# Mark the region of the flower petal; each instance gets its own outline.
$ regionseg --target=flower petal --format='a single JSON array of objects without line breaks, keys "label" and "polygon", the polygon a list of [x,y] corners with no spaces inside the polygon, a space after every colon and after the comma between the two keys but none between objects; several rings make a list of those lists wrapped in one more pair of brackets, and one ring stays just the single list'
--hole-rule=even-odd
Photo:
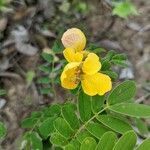
[{"label": "flower petal", "polygon": [[100,95],[104,95],[104,94],[112,89],[112,85],[111,78],[107,75],[100,73],[98,73],[99,78],[98,76],[99,80],[98,78],[99,82],[98,80],[99,83],[99,87],[100,87],[98,90],[98,94]]},{"label": "flower petal", "polygon": [[98,94],[98,89],[99,87],[98,82],[99,82],[98,78],[98,74],[93,74],[95,75],[83,75],[83,80],[81,82],[82,87],[84,92],[88,95],[93,96],[97,94]]},{"label": "flower petal", "polygon": [[76,76],[76,72],[80,64],[81,63],[70,63],[66,65],[61,75],[61,83],[62,87],[63,87],[67,89],[75,89],[76,88],[78,84]]},{"label": "flower petal", "polygon": [[87,57],[83,63],[82,70],[85,74],[91,75],[96,73],[100,70],[101,66],[101,64],[99,60],[99,58],[96,54],[92,53],[89,53]]},{"label": "flower petal", "polygon": [[77,51],[81,51],[85,48],[86,42],[86,38],[83,32],[79,29],[75,28],[70,28],[72,29],[69,29],[63,34],[62,39],[61,38],[63,44],[65,48],[69,47],[73,48]]},{"label": "flower petal", "polygon": [[83,53],[81,52],[74,52],[76,51],[72,48],[66,48],[63,52],[65,59],[69,62],[81,62],[83,58]]},{"label": "flower petal", "polygon": [[110,77],[104,74],[100,73],[97,73],[93,75],[83,75],[83,80],[81,82],[83,90],[87,95],[93,96],[97,94],[102,95],[103,95],[107,92],[111,90],[112,86],[112,85]]}]

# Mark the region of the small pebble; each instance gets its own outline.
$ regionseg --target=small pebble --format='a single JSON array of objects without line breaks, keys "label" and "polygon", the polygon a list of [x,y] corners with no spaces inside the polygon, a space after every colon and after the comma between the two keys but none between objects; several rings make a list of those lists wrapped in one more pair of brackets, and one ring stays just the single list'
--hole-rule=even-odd
[{"label": "small pebble", "polygon": [[123,70],[122,68],[119,78],[122,79],[134,79],[134,77],[133,70],[130,68],[124,68]]},{"label": "small pebble", "polygon": [[6,100],[1,98],[0,99],[0,109],[1,109],[5,106],[6,102]]},{"label": "small pebble", "polygon": [[120,72],[119,79],[134,79],[134,73],[132,65],[129,61],[127,61],[128,67],[124,68],[122,68]]}]

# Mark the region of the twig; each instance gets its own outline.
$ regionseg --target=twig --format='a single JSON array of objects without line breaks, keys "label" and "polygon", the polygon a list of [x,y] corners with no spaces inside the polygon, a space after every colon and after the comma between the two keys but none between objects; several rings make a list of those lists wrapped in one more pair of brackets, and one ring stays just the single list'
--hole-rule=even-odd
[{"label": "twig", "polygon": [[22,80],[21,76],[15,73],[9,72],[1,72],[0,75],[0,77],[5,77],[14,78],[18,80]]},{"label": "twig", "polygon": [[150,93],[149,93],[145,95],[136,100],[137,103],[141,103],[142,102],[147,98],[150,96]]}]

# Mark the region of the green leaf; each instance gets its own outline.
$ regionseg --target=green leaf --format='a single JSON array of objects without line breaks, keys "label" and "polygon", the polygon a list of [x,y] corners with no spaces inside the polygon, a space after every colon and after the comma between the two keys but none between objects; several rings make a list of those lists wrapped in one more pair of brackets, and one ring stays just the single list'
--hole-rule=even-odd
[{"label": "green leaf", "polygon": [[125,81],[119,85],[115,87],[109,95],[107,101],[109,105],[113,105],[118,103],[122,103],[123,102],[128,101],[134,97],[136,92],[136,86],[134,81],[126,80],[128,81]]},{"label": "green leaf", "polygon": [[132,128],[129,124],[122,120],[117,118],[110,115],[100,115],[97,117],[98,121],[99,121],[105,125],[106,126],[117,132],[122,134],[130,130],[132,130]]},{"label": "green leaf", "polygon": [[107,75],[111,78],[113,79],[117,79],[118,78],[118,74],[116,72],[109,70],[107,71],[100,71],[103,73]]},{"label": "green leaf", "polygon": [[128,57],[124,54],[116,54],[111,58],[114,60],[126,60],[127,58]]},{"label": "green leaf", "polygon": [[103,134],[108,131],[110,130],[106,128],[102,125],[101,124],[92,122],[93,123],[88,123],[88,125],[86,127],[87,130],[93,135],[97,138],[100,139]]},{"label": "green leaf", "polygon": [[0,11],[2,11],[2,12],[6,10],[8,8],[6,7],[9,2],[9,1],[4,0],[0,0]]},{"label": "green leaf", "polygon": [[65,146],[64,150],[75,150],[77,149],[73,146],[75,145],[69,144],[66,146]]},{"label": "green leaf", "polygon": [[59,116],[61,112],[61,106],[58,104],[54,104],[52,105],[48,108],[48,112],[52,117],[55,116]]},{"label": "green leaf", "polygon": [[44,60],[50,63],[54,60],[52,59],[54,59],[52,55],[44,52],[41,54]]},{"label": "green leaf", "polygon": [[5,0],[0,0],[0,7],[1,7],[6,4],[7,4]]},{"label": "green leaf", "polygon": [[114,150],[133,150],[136,143],[137,137],[135,133],[133,132],[135,131],[129,131],[125,133],[118,141],[115,145],[113,149]]},{"label": "green leaf", "polygon": [[148,150],[150,147],[150,138],[147,139],[142,142],[142,144],[135,150]]},{"label": "green leaf", "polygon": [[86,137],[90,137],[91,135],[88,131],[84,130],[80,131],[81,132],[77,135],[77,139],[81,144],[82,142]]},{"label": "green leaf", "polygon": [[116,65],[118,65],[122,67],[128,67],[128,66],[127,62],[122,60],[112,59],[111,62],[112,63]]},{"label": "green leaf", "polygon": [[45,120],[45,121],[40,124],[39,128],[38,128],[41,135],[46,139],[54,130],[54,128],[53,123],[56,118],[57,117],[52,117]]},{"label": "green leaf", "polygon": [[61,43],[61,41],[56,40],[54,43],[53,48],[52,46],[52,50],[56,53],[59,53],[63,51],[63,47]]},{"label": "green leaf", "polygon": [[0,96],[6,95],[6,90],[0,89]]},{"label": "green leaf", "polygon": [[40,118],[42,114],[42,112],[38,111],[33,111],[31,114],[31,118]]},{"label": "green leaf", "polygon": [[[94,48],[96,49],[92,50],[92,52],[96,53],[100,53],[99,54],[104,52],[107,51],[103,48],[97,47],[99,48]],[[91,50],[91,49],[90,48],[90,50]]]},{"label": "green leaf", "polygon": [[42,77],[38,79],[38,83],[45,84],[49,84],[51,81],[52,80],[48,77]]},{"label": "green leaf", "polygon": [[94,138],[90,137],[86,137],[88,138],[85,138],[81,145],[80,150],[94,150],[95,149],[97,144]]},{"label": "green leaf", "polygon": [[137,127],[139,132],[140,132],[141,135],[146,137],[149,133],[149,132],[146,122],[143,121],[143,120],[136,118],[135,117],[135,121],[136,127]]},{"label": "green leaf", "polygon": [[73,104],[69,103],[67,104],[65,104],[62,108],[62,113],[63,117],[68,123],[71,127],[72,129],[76,129],[79,128],[79,121],[76,114],[75,113],[74,107]]},{"label": "green leaf", "polygon": [[49,66],[41,65],[40,67],[39,65],[39,70],[40,70],[46,73],[50,73],[52,70],[53,69]]},{"label": "green leaf", "polygon": [[110,131],[105,133],[104,134],[101,138],[96,148],[96,150],[112,150],[117,140],[117,137],[115,133]]},{"label": "green leaf", "polygon": [[68,124],[63,118],[60,117],[58,118],[54,121],[54,126],[57,131],[62,135],[67,138],[69,138],[73,133],[73,131]]},{"label": "green leaf", "polygon": [[33,132],[31,132],[30,137],[31,141],[32,149],[37,150],[43,150],[43,147],[42,140],[38,134],[39,133]]},{"label": "green leaf", "polygon": [[42,88],[41,87],[40,92],[42,95],[46,95],[52,93],[52,88]]},{"label": "green leaf", "polygon": [[134,5],[128,1],[124,2],[122,2],[116,5],[114,9],[113,10],[113,15],[117,15],[122,18],[126,18],[130,15],[137,15],[138,14],[136,9]]},{"label": "green leaf", "polygon": [[64,146],[68,144],[68,143],[67,139],[63,136],[57,133],[53,133],[50,138],[50,142],[55,145],[60,146]]},{"label": "green leaf", "polygon": [[[53,148],[55,148],[55,150],[62,150],[62,148],[57,146]],[[49,150],[49,149],[48,148],[48,150]]]},{"label": "green leaf", "polygon": [[26,75],[26,80],[29,86],[31,84],[35,76],[35,72],[33,71],[28,71]]},{"label": "green leaf", "polygon": [[85,2],[83,1],[79,1],[81,2],[77,3],[76,8],[77,13],[82,14],[84,14],[88,12],[89,10],[87,5],[89,5]]},{"label": "green leaf", "polygon": [[91,99],[92,109],[93,113],[97,113],[103,108],[104,100],[104,96],[103,96],[95,95],[97,96],[92,96]]},{"label": "green leaf", "polygon": [[53,104],[49,107],[43,107],[42,109],[43,117],[46,117],[44,118],[49,117],[56,117],[60,116],[61,112],[61,105],[57,104]]},{"label": "green leaf", "polygon": [[80,145],[81,145],[79,141],[76,139],[72,139],[70,142],[70,144],[72,144],[76,150],[79,150],[80,149]]},{"label": "green leaf", "polygon": [[85,122],[91,118],[91,112],[92,114],[91,105],[91,97],[82,92],[80,92],[78,100],[78,106],[81,120],[84,122]]},{"label": "green leaf", "polygon": [[92,45],[91,43],[87,49],[93,52],[94,50],[94,53],[101,53],[106,51],[106,50],[102,48],[97,45],[92,43]]},{"label": "green leaf", "polygon": [[106,71],[110,69],[111,65],[110,61],[107,59],[103,61],[102,60],[102,64],[101,71]]},{"label": "green leaf", "polygon": [[76,95],[78,95],[80,88],[80,86],[77,87],[77,88],[70,90],[71,94]]},{"label": "green leaf", "polygon": [[116,55],[116,51],[112,50],[108,51],[108,52],[104,58],[104,59],[111,60],[114,55]]},{"label": "green leaf", "polygon": [[31,118],[33,117],[29,118],[24,118],[26,119],[22,120],[21,125],[22,128],[30,128],[35,127],[33,126],[37,123],[38,119],[36,118]]},{"label": "green leaf", "polygon": [[4,137],[6,135],[6,131],[7,131],[5,126],[4,123],[3,124],[0,120],[0,139]]},{"label": "green leaf", "polygon": [[119,103],[121,104],[117,104],[109,107],[109,109],[117,113],[133,117],[145,118],[149,118],[150,116],[150,106],[146,105],[131,103]]}]

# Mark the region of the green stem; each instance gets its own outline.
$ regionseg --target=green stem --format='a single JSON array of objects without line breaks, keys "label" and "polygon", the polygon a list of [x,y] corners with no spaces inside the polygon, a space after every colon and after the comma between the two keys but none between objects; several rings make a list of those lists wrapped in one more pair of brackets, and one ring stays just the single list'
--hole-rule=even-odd
[{"label": "green stem", "polygon": [[108,107],[108,106],[104,108],[97,113],[86,122],[78,129],[74,136],[74,137],[78,137],[77,136],[80,132],[82,130],[86,127],[86,125],[99,115],[101,113],[107,109]]},{"label": "green stem", "polygon": [[[56,97],[57,95],[55,89],[54,81],[52,77],[51,76],[52,89],[53,89],[54,97],[54,101],[57,100]],[[52,65],[52,73],[53,75],[54,67],[54,63],[55,63],[53,58]],[[55,57],[54,55],[53,57]]]},{"label": "green stem", "polygon": [[81,89],[81,85],[79,85],[78,90],[76,96],[77,97],[76,100],[80,99],[79,98],[80,91]]}]

